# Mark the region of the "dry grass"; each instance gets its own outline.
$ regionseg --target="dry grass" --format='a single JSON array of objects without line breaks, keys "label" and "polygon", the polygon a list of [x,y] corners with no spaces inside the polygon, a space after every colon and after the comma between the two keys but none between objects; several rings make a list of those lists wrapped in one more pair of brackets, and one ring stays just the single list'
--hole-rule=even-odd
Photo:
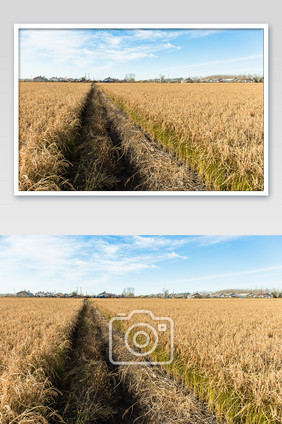
[{"label": "dry grass", "polygon": [[[209,403],[212,409],[216,411],[219,417],[224,417],[230,423],[276,423],[280,422],[282,408],[281,397],[281,302],[277,300],[249,300],[245,299],[201,300],[109,299],[105,300],[95,300],[95,304],[101,308],[106,315],[115,316],[119,313],[128,313],[135,309],[149,309],[157,316],[168,316],[174,320],[175,330],[175,360],[168,368],[171,373],[186,382],[189,386],[194,388],[195,392]],[[161,348],[157,350],[155,358],[160,359],[165,358],[167,354],[167,340],[164,335],[160,340]]]},{"label": "dry grass", "polygon": [[51,381],[57,374],[63,371],[65,356],[70,347],[70,336],[76,322],[78,311],[82,305],[81,300],[71,299],[17,299],[5,298],[0,300],[0,416],[0,423],[5,424],[18,423],[22,424],[31,423],[36,424],[49,422],[49,418],[56,413],[48,406],[57,395],[57,391],[53,386]]},{"label": "dry grass", "polygon": [[107,119],[110,126],[113,138],[118,140],[118,144],[124,158],[127,172],[128,172],[128,182],[124,186],[131,185],[131,189],[142,191],[197,191],[204,190],[205,186],[195,173],[169,153],[164,151],[158,143],[150,138],[126,115],[122,112],[118,106],[108,99],[106,95],[97,89],[97,97],[105,109]]},{"label": "dry grass", "polygon": [[68,186],[68,181],[64,178],[63,173],[69,164],[66,158],[68,151],[72,150],[75,137],[80,124],[80,115],[85,104],[87,95],[90,90],[91,84],[55,83],[38,83],[20,82],[19,87],[19,190],[24,191],[60,190]]},{"label": "dry grass", "polygon": [[63,404],[58,403],[60,413],[67,424],[112,423],[111,419],[118,413],[115,407],[115,392],[113,382],[114,378],[109,371],[106,362],[106,358],[103,354],[104,350],[100,327],[94,317],[94,307],[85,302],[79,318],[74,339],[73,350],[67,365],[67,372],[63,382],[62,393],[62,398]]},{"label": "dry grass", "polygon": [[101,88],[127,112],[146,130],[171,151],[176,153],[204,178],[206,185],[216,190],[264,190],[264,166],[263,89],[263,84],[180,84],[126,83],[124,84],[98,84]]},{"label": "dry grass", "polygon": [[[114,368],[113,376],[116,378],[116,399],[121,398],[116,407],[121,407],[123,411],[122,419],[116,419],[113,423],[144,424],[215,424],[217,421],[215,416],[209,412],[207,406],[196,398],[194,394],[176,380],[170,377],[159,367],[153,367],[148,364],[135,366],[131,365],[120,365]],[[118,329],[113,329],[112,347],[114,359],[120,362],[135,361],[135,360],[125,347],[122,333]],[[108,345],[108,321],[101,313],[96,310],[94,315],[96,323],[100,326],[101,332],[101,338]]]},{"label": "dry grass", "polygon": [[91,90],[91,94],[88,99],[79,134],[79,141],[75,147],[73,158],[73,173],[72,184],[75,190],[88,191],[98,191],[115,190],[119,184],[119,177],[118,154],[117,150],[108,134],[107,127],[108,123],[104,111],[103,106],[99,100],[97,89],[94,85]]}]

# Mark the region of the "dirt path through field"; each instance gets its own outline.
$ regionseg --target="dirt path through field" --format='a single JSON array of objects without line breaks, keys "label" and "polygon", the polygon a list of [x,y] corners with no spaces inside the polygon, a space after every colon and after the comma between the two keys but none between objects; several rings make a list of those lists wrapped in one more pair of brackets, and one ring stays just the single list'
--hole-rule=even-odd
[{"label": "dirt path through field", "polygon": [[[84,305],[78,320],[77,326],[73,336],[72,349],[67,362],[65,375],[59,388],[62,394],[57,404],[57,410],[67,424],[103,424],[209,424],[216,424],[217,420],[209,411],[207,405],[200,401],[179,382],[172,379],[158,366],[150,365],[143,366],[123,365],[112,365],[109,358],[108,321],[100,311],[87,301]],[[113,330],[113,352],[118,361],[127,361],[128,353],[123,341],[123,334],[117,329]],[[55,419],[54,423],[60,421]]]},{"label": "dirt path through field", "polygon": [[95,85],[91,91],[81,118],[81,129],[75,142],[75,147],[70,153],[69,161],[74,165],[69,168],[69,179],[74,189],[82,191],[196,191],[205,190],[205,186],[196,173],[193,172],[170,153],[165,151],[158,143],[152,139]]}]

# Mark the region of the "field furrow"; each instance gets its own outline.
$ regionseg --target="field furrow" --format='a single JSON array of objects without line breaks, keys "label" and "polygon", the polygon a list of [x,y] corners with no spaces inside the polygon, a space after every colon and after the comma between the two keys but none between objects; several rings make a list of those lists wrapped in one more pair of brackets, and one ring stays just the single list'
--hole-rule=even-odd
[{"label": "field furrow", "polygon": [[[130,424],[134,423],[145,424],[216,424],[217,420],[213,414],[209,412],[207,405],[203,402],[196,398],[194,394],[177,381],[169,377],[160,367],[148,365],[139,366],[113,365],[109,360],[108,320],[90,302],[86,301],[79,320],[73,343],[73,348],[68,365],[66,376],[61,388],[62,395],[57,405],[59,413],[68,424],[83,423]],[[129,356],[123,342],[123,335],[118,329],[114,329],[113,338],[113,350],[115,357],[122,361],[126,361]]]}]

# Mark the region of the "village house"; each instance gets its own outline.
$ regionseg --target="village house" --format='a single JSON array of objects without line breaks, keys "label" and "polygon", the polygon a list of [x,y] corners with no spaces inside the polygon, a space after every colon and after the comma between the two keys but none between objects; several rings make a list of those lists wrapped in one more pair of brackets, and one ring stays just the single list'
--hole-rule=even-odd
[{"label": "village house", "polygon": [[22,290],[24,291],[20,291],[16,293],[16,296],[19,297],[32,297],[34,296],[30,291]]},{"label": "village house", "polygon": [[39,297],[47,297],[47,294],[44,292],[40,291],[34,294],[36,295],[34,296]]},{"label": "village house", "polygon": [[117,295],[110,293],[108,293],[105,291],[97,295],[98,298],[113,298],[118,297]]},{"label": "village house", "polygon": [[32,79],[34,80],[32,81],[37,82],[46,82],[49,80],[44,76],[38,76]]},{"label": "village house", "polygon": [[107,77],[109,78],[105,78],[102,82],[106,83],[115,82],[119,82],[119,80],[115,78]]},{"label": "village house", "polygon": [[197,292],[194,293],[189,295],[188,298],[193,299],[199,298],[197,299],[202,298],[202,295]]}]

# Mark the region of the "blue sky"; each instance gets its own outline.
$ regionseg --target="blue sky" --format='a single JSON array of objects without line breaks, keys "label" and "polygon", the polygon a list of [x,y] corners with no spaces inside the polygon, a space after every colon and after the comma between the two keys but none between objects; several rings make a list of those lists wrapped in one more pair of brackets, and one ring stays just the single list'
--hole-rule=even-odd
[{"label": "blue sky", "polygon": [[162,292],[164,288],[171,292],[220,290],[225,288],[282,289],[282,236],[0,236],[0,293],[14,292],[24,289],[34,292],[41,290],[69,292],[81,287],[84,293],[97,294],[105,290],[119,294],[125,287],[134,287],[137,294]]},{"label": "blue sky", "polygon": [[180,77],[207,76],[213,74],[242,74],[263,75],[263,29],[189,29],[168,29],[164,30],[156,29],[119,29],[113,30],[95,29],[21,29],[19,45],[20,78],[30,78],[39,75],[43,75],[49,78],[53,76],[70,77],[78,78],[89,74],[94,79],[103,79],[109,76],[123,79],[128,72],[135,74],[136,80],[143,79],[156,78],[162,75],[166,77]]}]

